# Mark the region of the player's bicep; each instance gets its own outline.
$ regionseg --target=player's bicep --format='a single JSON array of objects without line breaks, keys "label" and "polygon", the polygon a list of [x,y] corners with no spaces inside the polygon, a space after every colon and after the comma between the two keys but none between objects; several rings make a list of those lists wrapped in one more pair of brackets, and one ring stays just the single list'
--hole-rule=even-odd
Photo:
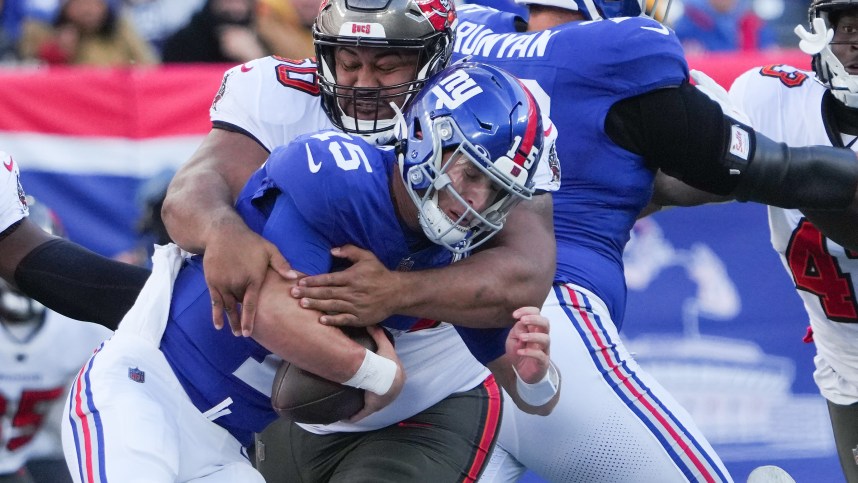
[{"label": "player's bicep", "polygon": [[[494,239],[488,242],[488,247],[509,247],[524,254],[535,255],[534,262],[541,260],[548,261],[553,265],[555,246],[553,224],[553,207],[552,194],[545,192],[534,194],[531,200],[521,202],[509,213],[503,228]],[[538,253],[542,251],[546,253]]]},{"label": "player's bicep", "polygon": [[554,236],[552,195],[548,193],[534,195],[532,199],[519,204],[509,214],[502,230],[491,240],[487,243],[486,249],[503,250],[503,254],[498,257],[504,261],[511,280],[515,280],[516,286],[507,286],[509,290],[519,290],[514,307],[529,305],[541,306],[553,280],[556,266],[556,245]]},{"label": "player's bicep", "polygon": [[188,161],[179,169],[170,185],[171,194],[183,191],[198,190],[208,190],[206,185],[223,184],[228,188],[230,195],[230,204],[235,200],[249,178],[267,159],[269,153],[252,138],[240,133],[219,129],[212,129]]}]

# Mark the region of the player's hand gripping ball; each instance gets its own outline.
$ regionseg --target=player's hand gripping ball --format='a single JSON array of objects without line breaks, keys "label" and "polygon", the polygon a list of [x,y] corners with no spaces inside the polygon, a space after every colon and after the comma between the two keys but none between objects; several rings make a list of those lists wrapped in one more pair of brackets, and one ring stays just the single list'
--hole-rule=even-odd
[{"label": "player's hand gripping ball", "polygon": [[[273,408],[280,416],[299,423],[318,424],[328,424],[351,417],[364,407],[364,390],[343,385],[323,378],[283,361],[277,371],[273,383],[271,399]],[[341,329],[351,338],[364,347],[375,352],[378,346],[364,327],[342,327]]]}]

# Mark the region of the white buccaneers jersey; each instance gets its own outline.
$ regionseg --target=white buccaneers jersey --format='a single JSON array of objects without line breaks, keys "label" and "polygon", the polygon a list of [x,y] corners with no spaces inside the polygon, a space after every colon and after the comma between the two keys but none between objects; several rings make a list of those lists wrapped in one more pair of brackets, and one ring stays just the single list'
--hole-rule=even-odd
[{"label": "white buccaneers jersey", "polygon": [[[858,402],[858,299],[855,292],[858,287],[858,253],[850,251],[826,238],[799,211],[769,207],[769,220],[772,244],[780,256],[783,264],[791,275],[809,316],[817,352],[815,378],[823,396],[835,403],[847,405]],[[833,145],[824,125],[821,111],[822,99],[827,89],[816,81],[813,73],[801,71],[787,66],[776,65],[753,69],[736,79],[729,94],[739,108],[749,115],[754,129],[776,141],[784,142],[792,146]]]},{"label": "white buccaneers jersey", "polygon": [[[10,473],[22,467],[34,452],[44,452],[53,449],[44,447],[52,433],[57,434],[56,428],[46,427],[48,413],[58,404],[64,402],[68,386],[81,367],[100,343],[113,333],[109,330],[96,324],[84,323],[67,318],[49,310],[40,328],[35,324],[11,326],[4,323],[0,328],[0,445],[0,474]],[[60,444],[57,438],[53,444]],[[42,436],[45,440],[37,441]]]},{"label": "white buccaneers jersey", "polygon": [[19,178],[19,168],[17,164],[10,155],[0,151],[0,161],[3,165],[0,169],[0,233],[4,232],[8,227],[17,222],[28,215],[28,210],[25,199],[24,192],[21,186]]},{"label": "white buccaneers jersey", "polygon": [[[316,74],[316,64],[313,59],[293,60],[271,56],[257,59],[233,68],[226,72],[210,109],[210,115],[213,125],[239,131],[253,138],[270,152],[278,146],[287,144],[300,135],[335,128],[323,110]],[[546,191],[557,191],[560,181],[560,169],[553,144],[558,134],[547,118],[543,116],[543,126],[547,134],[545,144],[534,180],[536,189]]]}]

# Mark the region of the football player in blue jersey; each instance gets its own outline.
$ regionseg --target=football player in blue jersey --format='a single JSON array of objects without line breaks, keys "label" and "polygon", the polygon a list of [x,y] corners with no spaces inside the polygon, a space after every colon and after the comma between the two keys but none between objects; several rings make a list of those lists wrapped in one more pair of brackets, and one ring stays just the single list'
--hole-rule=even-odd
[{"label": "football player in blue jersey", "polygon": [[[557,245],[557,269],[554,288],[542,308],[552,324],[552,344],[564,350],[553,357],[576,397],[562,398],[549,417],[535,417],[511,408],[507,411],[493,462],[482,479],[486,481],[513,481],[528,467],[550,481],[730,481],[730,475],[685,410],[656,381],[638,366],[618,335],[623,320],[626,291],[621,255],[635,220],[651,200],[656,174],[668,173],[701,190],[779,206],[844,207],[855,201],[858,173],[853,152],[828,148],[790,148],[766,138],[735,118],[703,89],[692,86],[681,46],[672,30],[641,14],[641,5],[634,0],[523,0],[530,7],[528,24],[515,15],[474,5],[461,6],[453,57],[466,57],[500,66],[522,78],[558,128],[557,152],[563,169],[561,189],[554,194],[554,222]],[[383,288],[396,279],[371,268],[373,262],[355,250],[351,256],[361,262],[344,272],[303,279],[294,293],[316,309],[339,311],[340,315],[325,317],[325,322],[355,324],[374,306],[384,304],[394,291]],[[658,202],[665,202],[677,193],[661,192]]]},{"label": "football player in blue jersey", "polygon": [[[421,331],[427,340],[393,348],[380,327],[370,328],[379,349],[376,354],[363,348],[335,328],[316,323],[321,313],[301,308],[297,300],[283,295],[294,284],[270,270],[261,290],[253,337],[236,337],[211,325],[211,303],[200,256],[183,258],[175,245],[157,248],[152,276],[113,338],[106,342],[81,370],[70,393],[63,428],[64,451],[75,481],[264,481],[243,452],[257,433],[277,418],[270,401],[274,370],[281,358],[328,379],[367,390],[362,420],[324,427],[304,426],[306,456],[292,454],[293,470],[307,480],[382,481],[391,479],[444,481],[477,478],[493,445],[499,419],[500,399],[496,385],[479,363],[466,364],[462,343],[436,347],[437,335],[452,328],[446,324]],[[374,147],[359,136],[332,130],[304,136],[274,151],[264,166],[250,177],[235,206],[243,221],[285,255],[295,270],[309,275],[333,270],[332,249],[349,243],[371,251],[388,269],[413,270],[443,266],[497,236],[515,205],[534,196],[534,177],[543,145],[542,119],[533,96],[514,77],[494,67],[463,62],[440,72],[410,102],[396,125],[396,147]],[[422,360],[396,354],[410,349],[451,355],[450,369],[471,372],[469,387],[447,387],[442,369],[428,373],[428,392],[399,393],[412,366],[418,374]],[[462,330],[476,358],[492,360],[508,352],[504,329]],[[417,318],[396,315],[383,323],[394,335],[419,329]],[[395,397],[410,399],[400,413],[385,414],[384,407]],[[532,307],[511,316],[524,319],[538,314]],[[516,367],[533,372],[532,360]],[[327,463],[313,460],[324,452]],[[338,433],[321,438],[314,433]],[[314,451],[324,443],[326,452]]]}]

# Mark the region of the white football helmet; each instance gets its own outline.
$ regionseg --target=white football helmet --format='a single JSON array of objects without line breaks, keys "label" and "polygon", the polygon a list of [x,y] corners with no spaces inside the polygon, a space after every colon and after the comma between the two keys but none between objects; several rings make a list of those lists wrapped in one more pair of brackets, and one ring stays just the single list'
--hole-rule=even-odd
[{"label": "white football helmet", "polygon": [[858,76],[849,74],[841,62],[832,52],[830,46],[838,43],[832,41],[837,15],[845,10],[858,9],[858,2],[850,0],[814,0],[811,4],[808,15],[811,31],[806,30],[803,26],[797,26],[795,32],[801,38],[800,47],[804,52],[813,55],[812,66],[820,81],[830,89],[836,98],[848,107],[858,107]]}]

